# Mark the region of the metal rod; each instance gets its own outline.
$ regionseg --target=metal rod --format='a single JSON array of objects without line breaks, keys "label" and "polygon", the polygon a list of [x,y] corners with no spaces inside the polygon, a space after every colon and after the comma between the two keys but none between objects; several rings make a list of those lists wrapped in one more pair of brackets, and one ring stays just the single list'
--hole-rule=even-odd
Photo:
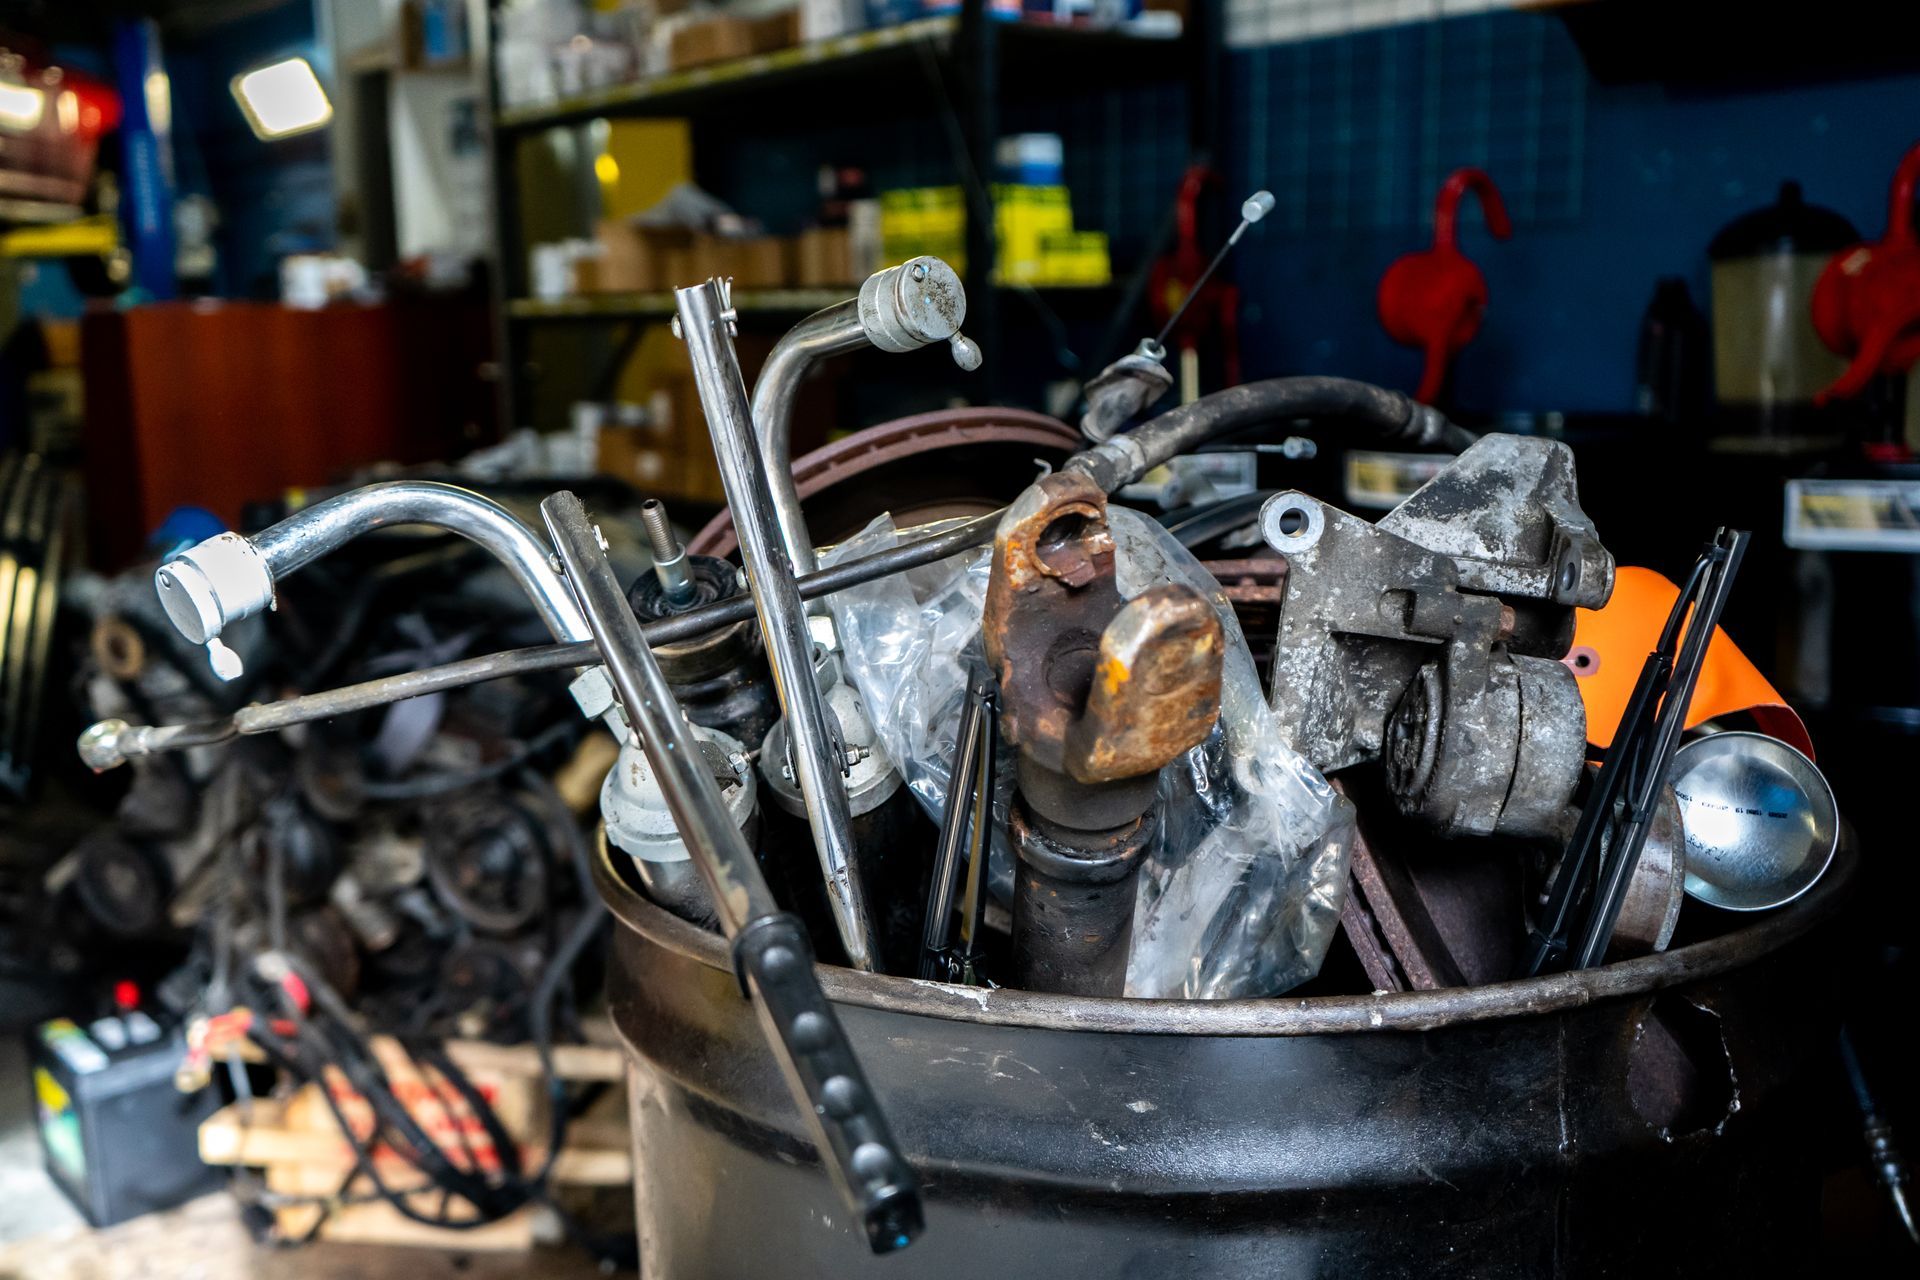
[{"label": "metal rod", "polygon": [[642,747],[654,769],[681,836],[707,878],[721,926],[731,938],[759,917],[780,911],[729,809],[679,706],[603,553],[580,500],[565,491],[543,501],[541,510],[605,666]]},{"label": "metal rod", "polygon": [[794,402],[806,374],[822,360],[867,346],[869,340],[860,319],[858,299],[848,299],[806,317],[775,344],[760,372],[752,393],[751,414],[770,487],[773,508],[781,537],[796,574],[808,574],[817,568],[792,470],[791,423]]},{"label": "metal rod", "polygon": [[[236,736],[265,733],[495,679],[591,665],[598,661],[598,648],[589,640],[497,652],[330,690],[247,707],[223,719],[182,725],[136,726],[117,720],[102,721],[82,733],[79,746],[83,760],[96,771],[116,767],[130,758],[228,741]],[[933,563],[991,540],[1000,514],[996,512],[902,545],[833,566],[798,580],[803,599],[813,599],[895,573]],[[644,625],[646,642],[655,646],[693,638],[755,616],[751,595],[742,594]]]},{"label": "metal rod", "polygon": [[933,874],[924,923],[920,978],[927,980],[950,980],[948,964],[954,922],[953,913],[970,823],[976,818],[975,789],[981,785],[980,771],[982,739],[987,729],[986,701],[977,682],[970,682],[961,711],[953,768],[936,849]]},{"label": "metal rod", "polygon": [[281,579],[360,534],[394,525],[425,524],[465,536],[498,558],[529,597],[542,620],[558,640],[586,640],[585,622],[553,572],[550,551],[507,510],[486,497],[455,486],[430,482],[397,481],[369,485],[308,508],[249,539],[228,531],[203,541],[161,564],[154,573],[155,592],[175,629],[191,643],[205,645],[213,672],[225,681],[241,675],[241,660],[220,638],[229,625],[273,607]]},{"label": "metal rod", "polygon": [[508,569],[557,639],[582,640],[590,638],[582,615],[551,566],[551,552],[511,513],[490,498],[454,485],[422,481],[390,481],[357,488],[290,516],[249,539],[276,581],[355,538],[380,528],[412,524],[430,525],[464,536],[488,551]]},{"label": "metal rod", "polygon": [[729,312],[716,281],[675,291],[679,328],[688,348],[696,388],[713,442],[724,491],[731,509],[775,687],[788,724],[790,750],[839,934],[853,968],[878,971],[877,937],[857,863],[844,777],[845,763],[814,676],[811,639],[805,608],[790,561],[781,547],[766,470],[756,440],[747,394],[729,329]]},{"label": "metal rod", "polygon": [[649,538],[654,561],[653,570],[669,603],[680,609],[690,605],[696,597],[697,589],[692,578],[685,550],[673,530],[664,505],[659,500],[650,498],[641,504],[641,519]]},{"label": "metal rod", "polygon": [[844,1030],[818,983],[804,929],[796,918],[780,910],[740,829],[735,823],[686,719],[645,639],[581,502],[564,491],[542,501],[542,514],[622,704],[653,769],[681,837],[708,886],[722,928],[733,944],[734,967],[744,987],[751,987],[758,1018],[824,1162],[865,1229],[872,1250],[885,1253],[906,1246],[923,1225],[917,1182],[896,1143]]},{"label": "metal rod", "polygon": [[1269,191],[1260,190],[1246,200],[1242,207],[1242,219],[1185,295],[1154,340],[1156,346],[1163,347],[1166,340],[1191,304],[1250,226],[1261,219],[1275,207],[1276,200]]}]

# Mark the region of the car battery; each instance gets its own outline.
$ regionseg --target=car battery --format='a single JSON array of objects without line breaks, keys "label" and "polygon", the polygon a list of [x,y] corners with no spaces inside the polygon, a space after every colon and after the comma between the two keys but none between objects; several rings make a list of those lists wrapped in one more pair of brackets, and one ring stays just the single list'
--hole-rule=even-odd
[{"label": "car battery", "polygon": [[220,1103],[214,1088],[183,1096],[174,1085],[174,1074],[186,1051],[183,1038],[140,1011],[98,1019],[84,1027],[64,1017],[40,1024],[31,1038],[28,1054],[46,1169],[92,1225],[101,1228],[180,1203],[225,1184],[225,1171],[203,1165],[198,1154],[198,1126]]}]

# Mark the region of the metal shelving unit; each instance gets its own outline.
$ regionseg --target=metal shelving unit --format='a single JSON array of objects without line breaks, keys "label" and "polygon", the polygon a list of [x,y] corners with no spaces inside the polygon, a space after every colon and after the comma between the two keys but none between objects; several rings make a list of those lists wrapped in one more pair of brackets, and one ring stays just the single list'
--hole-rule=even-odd
[{"label": "metal shelving unit", "polygon": [[[530,325],[640,322],[672,314],[670,294],[597,295],[549,302],[529,299],[515,168],[519,143],[532,132],[584,126],[599,118],[686,117],[706,122],[743,119],[776,105],[790,117],[797,99],[823,124],[882,117],[905,102],[950,101],[959,124],[957,181],[967,192],[968,333],[990,351],[999,344],[1004,288],[992,284],[996,247],[990,193],[973,175],[991,175],[1003,103],[1042,91],[1056,95],[1096,94],[1143,83],[1184,82],[1190,104],[1190,141],[1195,154],[1218,155],[1218,88],[1222,61],[1220,0],[1195,0],[1179,37],[995,19],[984,0],[962,0],[959,12],[668,74],[535,106],[501,108],[497,65],[489,76],[494,193],[502,423],[528,422],[532,395],[525,353]],[[848,295],[849,288],[748,291],[735,296],[744,318],[801,315]],[[1060,289],[1060,296],[1099,297],[1102,289]]]}]

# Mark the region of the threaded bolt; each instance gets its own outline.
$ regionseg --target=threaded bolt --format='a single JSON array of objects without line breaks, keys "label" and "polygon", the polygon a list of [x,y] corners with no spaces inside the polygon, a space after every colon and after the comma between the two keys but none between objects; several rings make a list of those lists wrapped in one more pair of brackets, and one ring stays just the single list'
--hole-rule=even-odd
[{"label": "threaded bolt", "polygon": [[667,601],[677,608],[692,605],[697,595],[697,588],[691,576],[685,552],[673,530],[664,504],[656,499],[647,499],[641,505],[641,518],[649,538],[654,558],[654,570],[663,588]]},{"label": "threaded bolt", "polygon": [[670,560],[677,557],[681,550],[673,532],[664,504],[656,499],[648,498],[641,505],[641,516],[652,545],[653,554],[657,560]]}]

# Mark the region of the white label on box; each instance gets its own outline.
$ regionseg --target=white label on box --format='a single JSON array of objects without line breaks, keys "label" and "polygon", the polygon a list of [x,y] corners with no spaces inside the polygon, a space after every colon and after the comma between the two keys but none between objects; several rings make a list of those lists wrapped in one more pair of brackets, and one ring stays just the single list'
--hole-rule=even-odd
[{"label": "white label on box", "polygon": [[1920,553],[1920,481],[1870,480],[1792,480],[1786,484],[1783,541],[1794,549]]}]

